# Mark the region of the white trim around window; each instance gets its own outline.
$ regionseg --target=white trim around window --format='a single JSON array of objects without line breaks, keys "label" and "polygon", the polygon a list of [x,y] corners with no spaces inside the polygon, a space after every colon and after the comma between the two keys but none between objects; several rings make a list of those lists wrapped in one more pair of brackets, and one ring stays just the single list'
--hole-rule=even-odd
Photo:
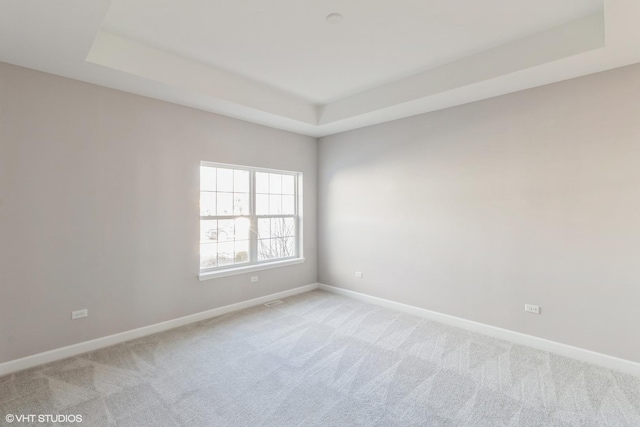
[{"label": "white trim around window", "polygon": [[202,161],[200,165],[200,281],[297,264],[304,262],[302,250],[302,173],[209,162]]},{"label": "white trim around window", "polygon": [[254,272],[269,269],[282,267],[305,263],[305,258],[294,258],[280,261],[275,261],[267,263],[261,264],[250,265],[234,268],[230,268],[222,270],[203,272],[199,273],[199,281],[204,281],[223,277]]}]

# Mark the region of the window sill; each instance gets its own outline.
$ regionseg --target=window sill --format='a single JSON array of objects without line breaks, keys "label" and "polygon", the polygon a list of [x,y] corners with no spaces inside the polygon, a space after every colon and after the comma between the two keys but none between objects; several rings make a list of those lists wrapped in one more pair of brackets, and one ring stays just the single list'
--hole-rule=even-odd
[{"label": "window sill", "polygon": [[252,272],[275,268],[298,264],[305,263],[305,258],[294,258],[296,259],[291,259],[262,264],[256,264],[247,266],[232,268],[216,271],[203,272],[198,275],[199,281],[203,281]]}]

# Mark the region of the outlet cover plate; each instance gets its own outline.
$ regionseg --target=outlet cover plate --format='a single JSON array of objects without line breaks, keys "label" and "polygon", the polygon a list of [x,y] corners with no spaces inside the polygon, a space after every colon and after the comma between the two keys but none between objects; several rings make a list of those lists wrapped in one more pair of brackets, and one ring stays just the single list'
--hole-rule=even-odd
[{"label": "outlet cover plate", "polygon": [[535,314],[540,314],[540,307],[535,305],[527,304],[525,304],[525,312],[527,312]]},{"label": "outlet cover plate", "polygon": [[71,316],[72,320],[73,320],[86,317],[88,316],[88,309],[83,309],[81,310],[73,311]]}]

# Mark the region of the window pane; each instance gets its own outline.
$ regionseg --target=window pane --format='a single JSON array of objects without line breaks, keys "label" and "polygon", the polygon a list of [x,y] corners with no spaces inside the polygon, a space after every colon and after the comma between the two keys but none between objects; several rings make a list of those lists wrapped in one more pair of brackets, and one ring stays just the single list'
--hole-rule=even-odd
[{"label": "window pane", "polygon": [[250,222],[249,218],[239,218],[234,221],[235,223],[235,233],[234,238],[238,240],[249,240]]},{"label": "window pane", "polygon": [[274,257],[272,253],[271,243],[272,239],[262,239],[258,241],[258,260],[263,260],[270,259],[274,258]]},{"label": "window pane", "polygon": [[282,212],[282,196],[280,195],[270,195],[269,198],[269,213],[272,215],[281,214]]},{"label": "window pane", "polygon": [[233,193],[217,193],[217,215],[233,215]]},{"label": "window pane", "polygon": [[217,240],[217,220],[200,220],[200,242],[207,242],[211,243]]},{"label": "window pane", "polygon": [[216,193],[212,192],[200,192],[200,216],[216,216]]},{"label": "window pane", "polygon": [[260,218],[262,219],[258,219],[258,238],[261,239],[266,239],[270,237],[271,236],[270,231],[271,230],[270,223],[271,220],[268,218]]},{"label": "window pane", "polygon": [[218,220],[218,231],[217,240],[222,241],[233,240],[235,235],[234,226],[234,219],[229,219],[227,220]]},{"label": "window pane", "polygon": [[234,199],[234,215],[249,215],[249,194],[241,193],[234,193],[233,197]]},{"label": "window pane", "polygon": [[285,257],[290,257],[295,256],[295,252],[294,239],[293,237],[288,237],[283,239],[282,240],[282,246],[283,252],[282,256]]},{"label": "window pane", "polygon": [[271,239],[272,251],[272,255],[276,258],[281,258],[285,256],[285,239],[279,238],[274,238],[276,239]]},{"label": "window pane", "polygon": [[200,166],[200,185],[201,191],[216,191],[216,168],[205,166]]},{"label": "window pane", "polygon": [[235,248],[234,261],[237,265],[237,263],[243,263],[249,261],[249,241],[235,241]]},{"label": "window pane", "polygon": [[269,214],[269,196],[267,195],[261,194],[257,194],[256,197],[256,214],[259,215],[265,215]]},{"label": "window pane", "polygon": [[269,174],[266,173],[256,172],[256,193],[260,193],[265,194],[269,192]]},{"label": "window pane", "polygon": [[293,195],[294,195],[294,191],[295,187],[294,182],[294,176],[292,175],[282,175],[282,194]]},{"label": "window pane", "polygon": [[269,174],[269,193],[274,194],[281,194],[282,192],[282,175],[280,174]]},{"label": "window pane", "polygon": [[295,213],[295,197],[286,195],[282,197],[282,213],[285,214],[291,214],[291,215]]},{"label": "window pane", "polygon": [[283,225],[284,231],[283,236],[289,237],[291,236],[295,236],[295,222],[294,218],[283,218],[282,221],[283,219],[284,227]]},{"label": "window pane", "polygon": [[217,245],[214,243],[210,243],[206,244],[200,244],[200,269],[212,268],[217,266]]},{"label": "window pane", "polygon": [[217,168],[217,191],[228,192],[233,192],[233,169],[227,169]]},{"label": "window pane", "polygon": [[234,186],[233,191],[237,193],[249,193],[249,171],[239,170],[234,170]]},{"label": "window pane", "polygon": [[270,258],[282,258],[291,257],[295,255],[294,250],[294,240],[291,236],[286,238],[278,238],[270,239],[271,249],[270,254]]},{"label": "window pane", "polygon": [[284,218],[272,218],[271,221],[271,234],[270,238],[275,238],[282,237],[286,236],[285,224],[284,223]]},{"label": "window pane", "polygon": [[218,266],[233,264],[234,260],[234,241],[228,241],[226,242],[222,242],[218,243]]}]

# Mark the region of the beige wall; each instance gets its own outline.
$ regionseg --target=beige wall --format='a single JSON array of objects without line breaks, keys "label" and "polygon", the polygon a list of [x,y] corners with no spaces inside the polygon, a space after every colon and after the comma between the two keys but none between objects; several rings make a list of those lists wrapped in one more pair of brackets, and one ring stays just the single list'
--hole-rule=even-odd
[{"label": "beige wall", "polygon": [[[319,281],[338,286],[640,362],[640,309],[640,151],[640,66],[634,66],[320,139],[319,148]],[[314,139],[0,63],[0,362],[316,282],[316,144]],[[198,161],[205,160],[302,171],[305,175],[305,264],[262,271],[258,284],[250,284],[248,274],[198,283]],[[523,313],[523,303],[541,304],[542,316]],[[89,308],[89,318],[71,322],[71,310]],[[364,272],[362,280],[354,277],[355,270]]]},{"label": "beige wall", "polygon": [[[244,300],[316,282],[316,177],[317,155],[315,139],[17,67],[0,63],[0,362],[163,321]],[[299,171],[304,172],[304,252],[307,260],[304,264],[262,271],[258,283],[249,283],[249,274],[198,282],[198,214],[199,162],[203,160]],[[89,308],[89,318],[70,321],[71,310]]]},{"label": "beige wall", "polygon": [[[319,276],[320,282],[640,362],[640,65],[636,65],[454,108],[323,138],[319,141]],[[542,316],[527,314],[522,310],[525,302],[542,306]],[[364,272],[362,280],[354,277],[355,270]]]}]

